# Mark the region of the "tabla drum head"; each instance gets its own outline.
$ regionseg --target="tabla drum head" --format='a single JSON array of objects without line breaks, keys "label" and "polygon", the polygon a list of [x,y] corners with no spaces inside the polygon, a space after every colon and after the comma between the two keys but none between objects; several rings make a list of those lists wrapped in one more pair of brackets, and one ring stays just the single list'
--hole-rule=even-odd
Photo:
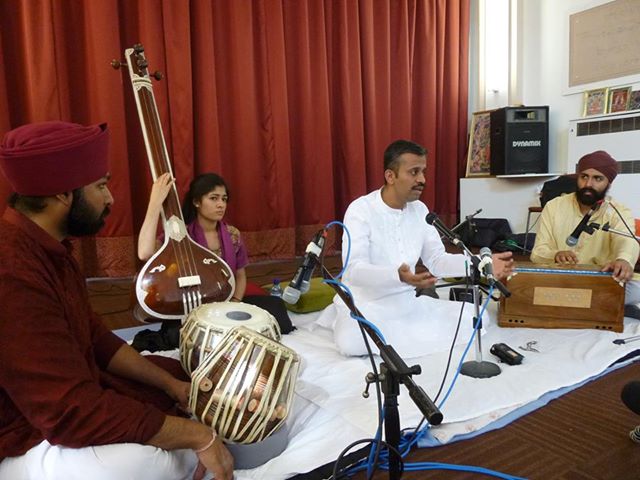
[{"label": "tabla drum head", "polygon": [[215,302],[202,305],[193,310],[187,317],[180,331],[180,356],[182,365],[186,372],[191,374],[204,359],[207,354],[211,353],[225,334],[232,329],[238,327],[244,327],[257,332],[277,342],[282,338],[279,326],[276,320],[269,312],[254,305],[238,302]]}]

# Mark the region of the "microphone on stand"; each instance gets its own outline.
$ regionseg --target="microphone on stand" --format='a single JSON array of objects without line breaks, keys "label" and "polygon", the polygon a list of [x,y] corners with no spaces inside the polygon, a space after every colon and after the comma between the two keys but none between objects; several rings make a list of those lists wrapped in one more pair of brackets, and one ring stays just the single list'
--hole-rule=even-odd
[{"label": "microphone on stand", "polygon": [[578,242],[579,237],[582,232],[585,232],[589,234],[593,234],[593,229],[588,226],[589,222],[592,216],[598,209],[603,202],[603,200],[600,200],[594,204],[588,212],[587,212],[571,234],[566,238],[566,244],[571,247],[575,246]]},{"label": "microphone on stand", "polygon": [[[640,415],[640,381],[633,381],[626,384],[623,388],[621,394],[621,398],[626,407],[636,414]],[[640,443],[640,425],[629,432],[630,439],[636,443]]]},{"label": "microphone on stand", "polygon": [[326,229],[319,230],[306,248],[305,254],[302,263],[297,270],[291,282],[284,290],[282,297],[284,301],[290,304],[294,304],[298,302],[300,295],[306,293],[310,287],[310,280],[323,250],[327,234]]},{"label": "microphone on stand", "polygon": [[492,254],[491,250],[487,247],[482,247],[479,252],[480,261],[477,267],[490,283],[496,287],[505,297],[510,297],[511,293],[506,287],[503,283],[496,279],[493,273],[493,261]]},{"label": "microphone on stand", "polygon": [[480,258],[480,262],[478,266],[482,273],[490,282],[494,282],[495,278],[493,274],[492,251],[487,247],[482,247],[479,252]]},{"label": "microphone on stand", "polygon": [[441,221],[435,213],[431,212],[427,214],[425,219],[428,224],[434,226],[438,230],[440,234],[444,236],[454,245],[458,246],[461,242],[459,236],[453,232],[445,225]]}]

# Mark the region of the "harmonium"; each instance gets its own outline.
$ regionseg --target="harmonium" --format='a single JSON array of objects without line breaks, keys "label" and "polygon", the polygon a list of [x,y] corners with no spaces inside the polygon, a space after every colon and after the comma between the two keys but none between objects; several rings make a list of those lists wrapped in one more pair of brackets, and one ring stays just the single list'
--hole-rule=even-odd
[{"label": "harmonium", "polygon": [[613,278],[610,272],[602,272],[592,266],[571,265],[567,267],[559,265],[520,264],[505,283],[511,294],[509,298],[501,297],[499,307],[498,324],[502,327],[596,329],[623,332],[624,303],[625,286]]}]

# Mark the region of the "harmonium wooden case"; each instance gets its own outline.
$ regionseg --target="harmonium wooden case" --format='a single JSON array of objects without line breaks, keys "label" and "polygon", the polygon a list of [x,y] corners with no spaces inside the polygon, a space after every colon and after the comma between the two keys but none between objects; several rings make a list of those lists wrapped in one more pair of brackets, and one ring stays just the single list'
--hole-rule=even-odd
[{"label": "harmonium wooden case", "polygon": [[593,266],[572,266],[528,264],[518,264],[513,274],[505,283],[511,294],[509,298],[501,297],[499,307],[498,324],[502,327],[547,328],[573,328],[577,329],[590,328],[619,332],[623,332],[624,304],[625,287],[614,279],[609,272],[601,272]]}]

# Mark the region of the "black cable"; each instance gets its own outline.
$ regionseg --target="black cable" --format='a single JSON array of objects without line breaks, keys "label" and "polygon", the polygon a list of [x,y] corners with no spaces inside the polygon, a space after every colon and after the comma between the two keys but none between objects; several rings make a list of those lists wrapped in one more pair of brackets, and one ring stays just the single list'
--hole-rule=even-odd
[{"label": "black cable", "polygon": [[[457,338],[460,328],[465,305],[466,302],[462,302],[456,329],[454,335],[449,351],[449,353],[445,370],[439,389],[433,401],[436,403],[444,387],[451,363],[453,351],[454,351]],[[423,417],[415,428],[411,437],[407,443],[411,444],[420,431],[427,417]],[[468,267],[467,265],[465,289],[468,294],[469,291],[469,276]],[[405,430],[411,430],[410,428]]]},{"label": "black cable", "polygon": [[622,215],[619,211],[613,204],[613,202],[609,202],[609,204],[615,211],[632,237],[637,242],[640,244],[640,239],[637,238],[635,234],[631,229]]},{"label": "black cable", "polygon": [[[368,337],[361,323],[358,322],[366,349],[369,360],[374,374],[374,378],[379,379],[378,372],[373,353],[369,341]],[[377,380],[374,382],[377,401],[378,423],[377,431],[381,432],[383,422],[382,413],[382,395],[380,382]],[[380,451],[380,442],[377,442],[376,449],[374,456],[373,465],[371,472],[371,476],[376,471],[379,459]],[[319,259],[321,272],[323,270],[325,254],[323,249],[320,254]],[[343,453],[342,452],[334,464],[337,466]],[[335,467],[334,465],[334,473],[333,477],[335,478]],[[367,462],[370,455],[367,455]]]},{"label": "black cable", "polygon": [[[399,451],[394,447],[388,444],[384,441],[373,438],[363,439],[355,441],[348,445],[339,455],[334,465],[332,475],[328,480],[339,480],[338,474],[341,474],[342,472],[338,470],[339,463],[349,450],[356,446],[364,443],[369,444],[377,443],[385,446],[398,456],[400,460],[400,477],[404,471],[404,463],[401,456]],[[352,468],[355,465],[351,465],[346,468]]]}]

